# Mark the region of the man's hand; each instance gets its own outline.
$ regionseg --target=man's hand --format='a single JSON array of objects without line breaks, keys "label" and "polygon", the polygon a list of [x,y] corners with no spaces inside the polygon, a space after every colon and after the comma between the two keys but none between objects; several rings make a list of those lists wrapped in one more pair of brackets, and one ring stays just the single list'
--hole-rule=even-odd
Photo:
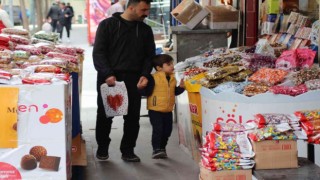
[{"label": "man's hand", "polygon": [[139,81],[137,85],[138,90],[139,89],[142,89],[146,87],[148,83],[148,79],[146,77],[142,76],[141,76]]},{"label": "man's hand", "polygon": [[185,90],[185,84],[183,79],[181,79],[179,86],[180,88],[184,88]]},{"label": "man's hand", "polygon": [[108,77],[105,81],[108,86],[114,86],[115,85],[116,77],[115,76],[112,76]]}]

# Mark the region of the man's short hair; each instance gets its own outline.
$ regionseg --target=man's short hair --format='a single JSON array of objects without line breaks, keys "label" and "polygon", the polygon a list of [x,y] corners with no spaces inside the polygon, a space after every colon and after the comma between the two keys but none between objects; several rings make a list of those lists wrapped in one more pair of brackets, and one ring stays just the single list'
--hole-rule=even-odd
[{"label": "man's short hair", "polygon": [[172,62],[173,60],[173,59],[170,55],[164,54],[158,54],[160,55],[155,55],[152,60],[153,65],[156,70],[157,70],[156,68],[157,66],[162,67],[163,67],[163,64]]},{"label": "man's short hair", "polygon": [[131,5],[135,5],[141,2],[146,2],[144,3],[149,4],[153,1],[151,0],[128,0],[127,5],[127,7]]}]

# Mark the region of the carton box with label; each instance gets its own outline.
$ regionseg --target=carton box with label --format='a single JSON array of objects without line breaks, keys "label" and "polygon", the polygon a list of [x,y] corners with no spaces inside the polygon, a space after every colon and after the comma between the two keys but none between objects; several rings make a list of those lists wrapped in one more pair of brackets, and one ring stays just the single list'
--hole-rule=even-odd
[{"label": "carton box with label", "polygon": [[238,27],[238,25],[239,11],[231,6],[228,6],[222,5],[220,6],[206,6],[205,9],[210,13],[209,20],[209,25],[210,29],[237,29]]},{"label": "carton box with label", "polygon": [[255,169],[272,169],[293,168],[297,168],[298,166],[298,160],[297,141],[291,140],[266,140],[268,141],[252,142],[254,153],[255,151],[255,163],[256,161]]},{"label": "carton box with label", "polygon": [[200,171],[199,180],[251,180],[252,178],[252,171],[251,169],[245,170],[231,170],[215,171],[211,171],[205,168],[200,165]]},{"label": "carton box with label", "polygon": [[192,0],[184,0],[174,9],[173,9],[171,13],[173,17],[183,24],[187,26],[189,29],[193,29],[208,15],[208,11],[201,6],[201,5],[196,2]]}]

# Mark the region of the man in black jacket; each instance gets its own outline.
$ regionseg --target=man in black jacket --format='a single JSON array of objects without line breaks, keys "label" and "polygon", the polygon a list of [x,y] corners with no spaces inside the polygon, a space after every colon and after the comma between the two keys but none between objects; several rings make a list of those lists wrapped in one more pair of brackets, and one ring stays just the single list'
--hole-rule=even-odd
[{"label": "man in black jacket", "polygon": [[74,15],[73,14],[69,8],[67,8],[65,3],[60,3],[60,9],[58,15],[58,33],[60,33],[60,41],[62,38],[63,28],[66,27],[68,41],[70,41],[70,31],[71,21],[70,17]]},{"label": "man in black jacket", "polygon": [[116,13],[110,18],[103,20],[99,25],[96,35],[93,52],[93,57],[94,65],[98,73],[97,78],[97,90],[98,94],[97,101],[98,107],[96,125],[96,137],[98,148],[96,156],[98,159],[105,160],[109,158],[108,149],[111,140],[109,136],[113,118],[107,118],[105,113],[100,90],[100,86],[105,83],[112,87],[116,81],[124,81],[127,89],[129,103],[128,108],[128,114],[124,116],[124,122],[123,135],[120,147],[123,161],[139,162],[140,158],[134,153],[134,149],[138,135],[140,126],[139,124],[141,103],[141,96],[138,91],[137,86],[138,82],[146,87],[148,81],[146,77],[152,70],[151,58],[155,55],[155,46],[153,34],[151,27],[145,24],[143,21],[149,13],[151,0],[129,0],[126,10],[122,13]]},{"label": "man in black jacket", "polygon": [[58,4],[57,3],[53,3],[52,6],[51,6],[46,18],[49,20],[50,17],[50,19],[52,28],[52,32],[55,32],[57,28],[57,25],[59,13],[60,9]]}]

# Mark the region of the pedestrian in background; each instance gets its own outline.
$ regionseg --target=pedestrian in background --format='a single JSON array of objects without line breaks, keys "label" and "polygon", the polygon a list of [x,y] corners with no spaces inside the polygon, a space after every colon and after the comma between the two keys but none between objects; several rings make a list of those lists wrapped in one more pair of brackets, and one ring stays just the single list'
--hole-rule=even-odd
[{"label": "pedestrian in background", "polygon": [[58,15],[58,33],[60,33],[60,42],[62,39],[63,31],[64,27],[66,28],[67,36],[67,42],[70,42],[70,26],[71,22],[70,18],[72,15],[72,13],[70,9],[65,6],[67,5],[63,2],[64,3],[60,3],[60,9]]},{"label": "pedestrian in background", "polygon": [[68,2],[66,7],[69,8],[72,14],[69,18],[70,18],[70,30],[72,30],[72,19],[74,16],[74,10],[70,3]]},{"label": "pedestrian in background", "polygon": [[13,24],[10,20],[8,13],[4,10],[2,8],[2,4],[1,0],[0,1],[0,33],[2,29],[5,28],[10,28],[14,27]]},{"label": "pedestrian in background", "polygon": [[101,160],[105,160],[109,158],[109,145],[111,140],[109,136],[110,134],[113,117],[106,117],[106,115],[101,95],[100,87],[104,82],[110,86],[114,86],[116,81],[124,81],[127,89],[128,97],[128,114],[123,116],[124,120],[123,135],[120,147],[122,155],[122,160],[130,162],[140,162],[140,158],[134,153],[134,150],[140,127],[139,120],[140,120],[141,98],[137,88],[138,83],[142,86],[146,86],[148,81],[146,77],[149,75],[152,69],[152,58],[155,54],[155,45],[153,33],[151,27],[142,21],[149,15],[151,0],[129,0],[128,5],[124,13],[114,13],[112,17],[104,19],[99,25],[97,31],[93,51],[93,60],[95,68],[98,72],[97,77],[97,93],[98,91],[97,102],[98,106],[96,124],[96,138],[98,146],[96,157]]},{"label": "pedestrian in background", "polygon": [[110,7],[108,8],[107,13],[108,17],[111,17],[114,13],[119,12],[124,12],[125,7],[127,0],[119,0],[118,2],[114,4]]},{"label": "pedestrian in background", "polygon": [[59,7],[58,3],[53,3],[52,6],[51,6],[46,18],[47,20],[48,21],[49,21],[52,27],[52,32],[55,32],[57,30],[57,26],[59,15],[60,8]]}]

